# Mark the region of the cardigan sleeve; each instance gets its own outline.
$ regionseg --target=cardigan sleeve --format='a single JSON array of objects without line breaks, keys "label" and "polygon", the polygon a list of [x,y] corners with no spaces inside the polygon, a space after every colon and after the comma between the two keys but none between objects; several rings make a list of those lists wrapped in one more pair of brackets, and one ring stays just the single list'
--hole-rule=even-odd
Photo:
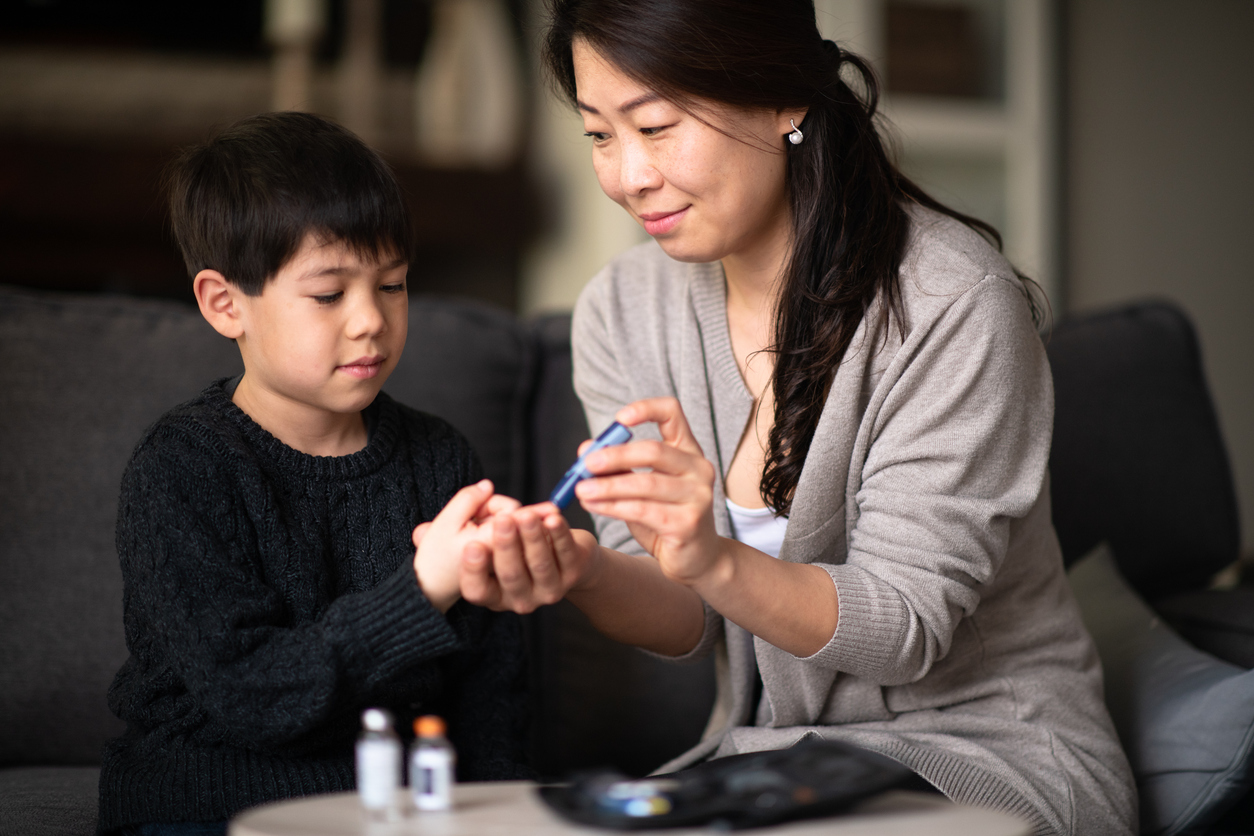
[{"label": "cardigan sleeve", "polygon": [[[125,582],[125,619],[132,660],[158,660],[170,670],[136,674],[168,680],[168,688],[187,690],[229,743],[243,748],[273,751],[310,745],[333,717],[338,721],[370,694],[398,677],[411,675],[415,667],[459,649],[459,632],[422,596],[409,560],[371,589],[338,597],[313,621],[293,620],[281,596],[268,582],[243,530],[248,516],[217,453],[186,433],[157,431],[140,447],[123,477],[116,542]],[[111,701],[126,699],[116,686]],[[126,705],[113,706],[125,715]]]},{"label": "cardigan sleeve", "polygon": [[861,471],[844,564],[820,564],[836,583],[840,606],[838,626],[830,642],[808,660],[888,686],[919,680],[948,652],[958,621],[976,611],[982,590],[993,581],[1007,553],[1012,523],[1030,512],[1043,491],[1052,432],[1053,394],[1049,364],[1018,285],[1006,279],[990,275],[957,298],[927,329],[906,341],[872,398],[871,438]]}]

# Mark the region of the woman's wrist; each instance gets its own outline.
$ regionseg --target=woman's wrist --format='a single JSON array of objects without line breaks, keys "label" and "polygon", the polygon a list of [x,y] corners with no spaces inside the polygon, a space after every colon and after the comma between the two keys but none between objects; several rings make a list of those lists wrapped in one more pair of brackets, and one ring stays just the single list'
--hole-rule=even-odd
[{"label": "woman's wrist", "polygon": [[718,596],[726,590],[734,589],[737,582],[739,554],[737,555],[739,543],[732,539],[716,535],[709,549],[711,554],[700,573],[692,577],[672,579],[694,590],[704,599],[709,600],[710,596]]}]

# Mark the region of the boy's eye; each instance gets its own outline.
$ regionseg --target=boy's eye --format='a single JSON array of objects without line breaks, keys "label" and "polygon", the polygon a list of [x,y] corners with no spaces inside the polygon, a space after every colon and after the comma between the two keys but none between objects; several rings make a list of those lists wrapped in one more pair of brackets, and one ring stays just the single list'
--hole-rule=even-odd
[{"label": "boy's eye", "polygon": [[401,282],[385,285],[380,288],[384,293],[400,293],[405,291],[405,283]]},{"label": "boy's eye", "polygon": [[313,297],[320,305],[329,305],[339,300],[343,295],[343,291],[330,294],[318,295]]}]

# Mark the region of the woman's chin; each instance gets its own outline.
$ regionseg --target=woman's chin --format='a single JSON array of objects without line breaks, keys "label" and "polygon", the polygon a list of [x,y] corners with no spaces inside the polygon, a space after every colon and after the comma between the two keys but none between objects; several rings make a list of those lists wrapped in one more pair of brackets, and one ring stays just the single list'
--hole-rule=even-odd
[{"label": "woman's chin", "polygon": [[685,242],[680,236],[665,235],[661,236],[654,236],[654,239],[668,256],[676,261],[687,263],[706,263],[720,260],[725,254],[711,247],[695,245],[691,242]]}]

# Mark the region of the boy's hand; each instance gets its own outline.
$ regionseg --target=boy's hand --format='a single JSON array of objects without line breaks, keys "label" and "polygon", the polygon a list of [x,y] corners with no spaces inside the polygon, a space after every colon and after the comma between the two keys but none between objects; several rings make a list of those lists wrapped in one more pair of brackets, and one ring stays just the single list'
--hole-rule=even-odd
[{"label": "boy's hand", "polygon": [[580,530],[572,530],[554,504],[545,502],[498,515],[491,522],[491,539],[477,538],[468,541],[462,559],[461,594],[467,601],[495,610],[528,613],[540,606],[560,601],[572,588],[592,583],[601,553],[594,534]]},{"label": "boy's hand", "polygon": [[491,517],[496,514],[510,512],[520,507],[519,501],[494,493],[492,483],[486,479],[460,490],[431,522],[421,524],[414,529],[413,542],[415,546],[414,569],[420,587],[424,594],[441,613],[446,612],[460,597],[459,568],[462,553],[470,542],[490,543],[492,534]]}]

